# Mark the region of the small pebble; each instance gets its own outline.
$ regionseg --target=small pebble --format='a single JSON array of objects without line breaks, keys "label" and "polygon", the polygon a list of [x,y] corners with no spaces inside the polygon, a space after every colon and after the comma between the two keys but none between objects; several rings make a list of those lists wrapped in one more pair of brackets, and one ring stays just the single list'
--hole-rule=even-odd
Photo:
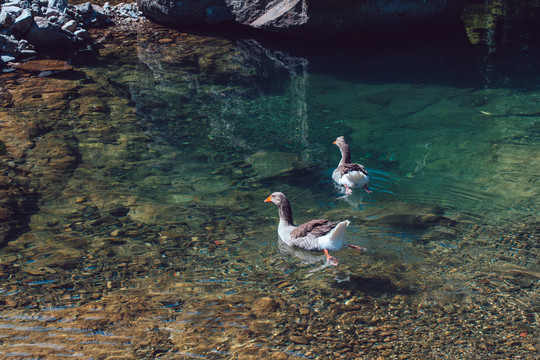
[{"label": "small pebble", "polygon": [[301,308],[299,311],[300,314],[303,315],[308,315],[310,313],[309,309],[305,308]]}]

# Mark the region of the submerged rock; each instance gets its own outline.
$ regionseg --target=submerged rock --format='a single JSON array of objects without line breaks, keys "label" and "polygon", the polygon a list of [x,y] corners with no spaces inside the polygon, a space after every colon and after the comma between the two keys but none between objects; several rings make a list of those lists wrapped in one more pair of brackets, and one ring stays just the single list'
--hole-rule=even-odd
[{"label": "submerged rock", "polygon": [[279,308],[279,303],[273,299],[269,297],[264,297],[254,301],[251,306],[252,311],[256,314],[259,315],[264,315],[273,312],[277,311]]},{"label": "submerged rock", "polygon": [[73,67],[65,61],[59,60],[34,60],[23,63],[17,64],[16,63],[15,67],[20,70],[28,72],[39,73],[45,71],[53,71],[55,72],[68,71],[73,69]]},{"label": "submerged rock", "polygon": [[397,203],[391,203],[387,206],[367,212],[362,221],[372,224],[389,224],[394,226],[407,227],[428,228],[436,225],[442,222],[446,223],[450,225],[455,225],[455,221],[449,218],[444,215],[444,209],[436,206],[424,206],[412,204],[396,202]]},{"label": "submerged rock", "polygon": [[292,170],[306,167],[306,165],[302,163],[299,157],[294,154],[281,152],[270,152],[260,151],[246,157],[245,162],[251,166],[255,173],[252,180],[259,180],[277,176],[292,171]]}]

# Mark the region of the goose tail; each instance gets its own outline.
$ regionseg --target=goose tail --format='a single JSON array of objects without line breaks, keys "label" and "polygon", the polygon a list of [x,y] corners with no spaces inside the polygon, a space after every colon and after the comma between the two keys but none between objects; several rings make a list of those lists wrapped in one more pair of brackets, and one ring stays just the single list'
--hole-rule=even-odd
[{"label": "goose tail", "polygon": [[333,228],[331,232],[324,236],[318,239],[318,244],[319,250],[338,251],[343,249],[349,245],[346,239],[346,229],[350,222],[346,220],[339,223]]},{"label": "goose tail", "polygon": [[334,240],[341,239],[345,239],[346,235],[346,228],[349,226],[350,222],[349,220],[345,220],[340,222],[339,222],[333,230],[331,234],[331,239]]}]

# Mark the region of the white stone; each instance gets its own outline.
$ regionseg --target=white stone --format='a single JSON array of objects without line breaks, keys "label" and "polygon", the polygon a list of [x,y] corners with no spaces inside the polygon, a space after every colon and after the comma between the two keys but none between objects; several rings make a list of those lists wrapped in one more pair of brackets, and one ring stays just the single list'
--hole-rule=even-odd
[{"label": "white stone", "polygon": [[77,29],[78,25],[77,21],[73,20],[71,20],[67,22],[67,23],[62,26],[62,30],[70,32],[72,32],[72,33]]},{"label": "white stone", "polygon": [[0,12],[0,26],[3,27],[7,27],[11,26],[16,18],[21,14],[22,10],[20,7],[14,6],[3,6]]}]

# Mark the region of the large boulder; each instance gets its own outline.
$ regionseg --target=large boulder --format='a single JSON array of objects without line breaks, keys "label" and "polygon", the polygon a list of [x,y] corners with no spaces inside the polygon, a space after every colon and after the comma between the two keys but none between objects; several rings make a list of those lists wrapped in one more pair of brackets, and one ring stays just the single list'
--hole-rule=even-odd
[{"label": "large boulder", "polygon": [[275,32],[314,37],[326,37],[341,34],[360,34],[374,31],[385,32],[399,31],[405,29],[444,24],[457,21],[463,8],[463,0],[339,0],[276,0],[272,1],[262,0],[186,0],[174,2],[166,0],[138,0],[139,9],[148,17],[157,22],[172,26],[183,26],[197,24],[215,24],[230,20],[240,24]]},{"label": "large boulder", "polygon": [[69,47],[75,45],[76,38],[68,33],[63,31],[59,25],[49,22],[46,18],[40,17],[35,17],[32,25],[27,35],[27,41],[39,48],[52,48]]},{"label": "large boulder", "polygon": [[137,0],[139,9],[143,14],[157,22],[173,26],[184,25],[215,24],[229,20],[234,20],[229,8],[225,0],[195,0],[179,1],[175,2],[166,0]]}]

